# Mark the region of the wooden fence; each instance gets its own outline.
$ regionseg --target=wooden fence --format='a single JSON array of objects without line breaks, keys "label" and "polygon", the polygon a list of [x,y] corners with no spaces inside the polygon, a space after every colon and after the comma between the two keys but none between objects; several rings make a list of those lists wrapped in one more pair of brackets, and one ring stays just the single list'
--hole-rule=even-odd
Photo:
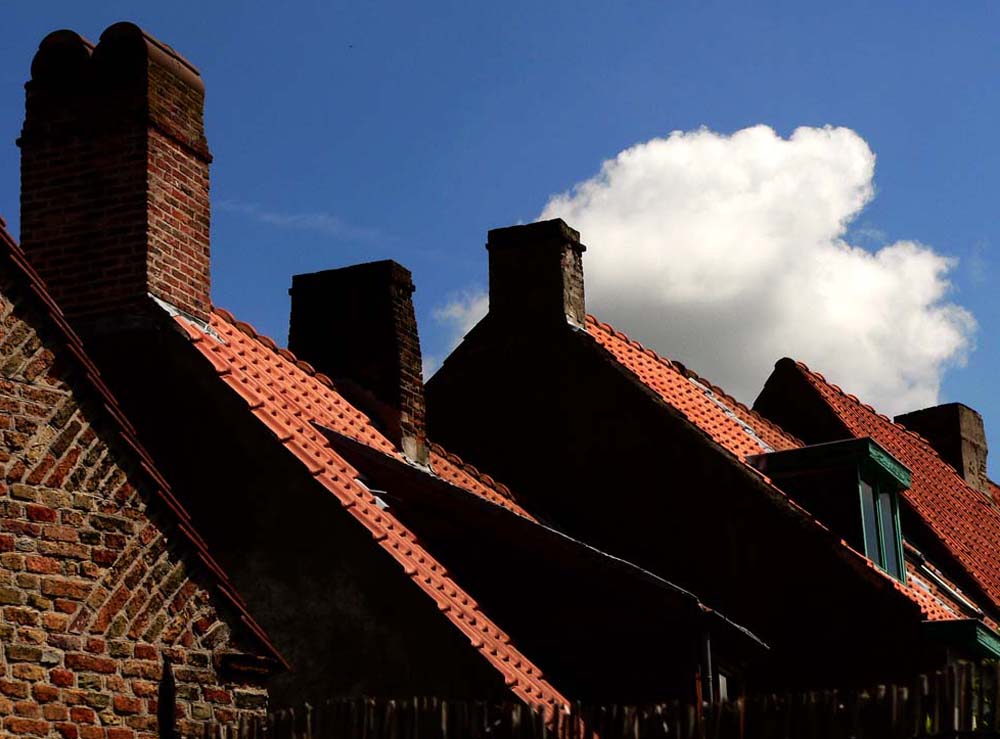
[{"label": "wooden fence", "polygon": [[703,706],[699,712],[694,706],[677,702],[645,706],[597,706],[575,705],[554,715],[515,703],[464,702],[424,698],[397,700],[366,698],[334,699],[317,705],[279,711],[257,722],[213,728],[216,739],[498,739],[774,739],[894,739],[908,737],[973,738],[1000,737],[995,712],[1000,702],[1000,675],[996,666],[961,665],[933,675],[919,677],[907,685],[877,686],[869,690],[827,691],[761,695]]}]

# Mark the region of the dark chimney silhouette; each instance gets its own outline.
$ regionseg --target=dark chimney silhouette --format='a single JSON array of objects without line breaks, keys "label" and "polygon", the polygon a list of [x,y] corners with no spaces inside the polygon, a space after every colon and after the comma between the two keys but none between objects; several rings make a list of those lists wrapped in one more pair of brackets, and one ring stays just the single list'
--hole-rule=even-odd
[{"label": "dark chimney silhouette", "polygon": [[988,450],[982,417],[973,409],[958,402],[936,406],[896,416],[894,420],[924,437],[947,463],[951,465],[970,486],[990,496],[987,474],[987,458]]},{"label": "dark chimney silhouette", "polygon": [[489,230],[487,248],[489,252],[489,312],[491,320],[520,322],[527,327],[538,327],[561,323],[583,328],[586,320],[582,255],[586,248],[580,241],[580,234],[559,218],[530,224]]},{"label": "dark chimney silhouette", "polygon": [[412,460],[422,464],[428,463],[421,351],[412,299],[414,288],[410,272],[394,261],[388,260],[293,276],[288,349],[334,380],[339,391],[376,420],[385,434]]}]

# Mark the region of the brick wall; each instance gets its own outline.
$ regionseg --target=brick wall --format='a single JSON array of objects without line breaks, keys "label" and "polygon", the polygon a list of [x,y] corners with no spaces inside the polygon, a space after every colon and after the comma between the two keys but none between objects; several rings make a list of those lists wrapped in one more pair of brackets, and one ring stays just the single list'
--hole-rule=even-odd
[{"label": "brick wall", "polygon": [[0,638],[4,651],[0,671],[0,717],[5,734],[92,739],[121,739],[156,735],[158,698],[165,657],[170,659],[176,687],[176,715],[181,733],[192,733],[208,720],[227,721],[265,710],[265,690],[226,671],[224,654],[245,654],[239,630],[230,632],[231,615],[208,588],[206,571],[186,551],[187,540],[149,493],[147,476],[117,440],[118,430],[68,359],[66,349],[55,344],[33,296],[23,294],[6,268],[0,265]]},{"label": "brick wall", "polygon": [[95,48],[71,31],[58,31],[44,39],[32,65],[32,78],[26,85],[26,116],[20,140],[22,185],[21,210],[21,245],[78,332],[137,320],[151,294],[204,321],[210,310],[209,245],[209,155],[203,127],[204,88],[196,70],[172,50],[126,22],[108,28]]}]

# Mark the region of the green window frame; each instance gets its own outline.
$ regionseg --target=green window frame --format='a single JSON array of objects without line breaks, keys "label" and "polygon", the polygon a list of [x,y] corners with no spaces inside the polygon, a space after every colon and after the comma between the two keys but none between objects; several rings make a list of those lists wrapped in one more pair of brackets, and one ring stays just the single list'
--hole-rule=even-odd
[{"label": "green window frame", "polygon": [[901,533],[899,519],[899,508],[896,485],[888,484],[878,476],[859,471],[859,494],[860,510],[862,518],[865,553],[867,557],[889,575],[905,583],[905,568]]}]

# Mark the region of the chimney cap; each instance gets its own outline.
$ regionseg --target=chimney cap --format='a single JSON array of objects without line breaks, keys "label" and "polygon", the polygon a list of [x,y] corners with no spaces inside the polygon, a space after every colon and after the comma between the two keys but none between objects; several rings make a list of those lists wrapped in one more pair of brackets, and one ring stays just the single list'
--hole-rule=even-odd
[{"label": "chimney cap", "polygon": [[40,43],[30,67],[31,80],[35,82],[75,82],[85,74],[86,66],[95,47],[92,43],[73,30],[63,29],[49,33]]},{"label": "chimney cap", "polygon": [[895,416],[893,420],[898,423],[906,424],[907,419],[921,414],[938,413],[949,411],[960,411],[963,409],[981,418],[981,414],[973,408],[961,402],[950,402],[911,411],[901,414]]},{"label": "chimney cap", "polygon": [[296,274],[292,278],[292,286],[289,291],[290,295],[297,287],[307,287],[328,282],[332,279],[340,280],[350,278],[354,275],[368,275],[370,279],[379,276],[391,284],[410,287],[414,291],[412,275],[408,269],[394,260],[387,259],[335,268],[313,272]]},{"label": "chimney cap", "polygon": [[580,252],[585,251],[586,247],[580,242],[580,233],[568,225],[560,218],[543,221],[539,221],[528,224],[492,229],[488,231],[487,249],[504,249],[514,247],[562,246],[568,244]]}]

